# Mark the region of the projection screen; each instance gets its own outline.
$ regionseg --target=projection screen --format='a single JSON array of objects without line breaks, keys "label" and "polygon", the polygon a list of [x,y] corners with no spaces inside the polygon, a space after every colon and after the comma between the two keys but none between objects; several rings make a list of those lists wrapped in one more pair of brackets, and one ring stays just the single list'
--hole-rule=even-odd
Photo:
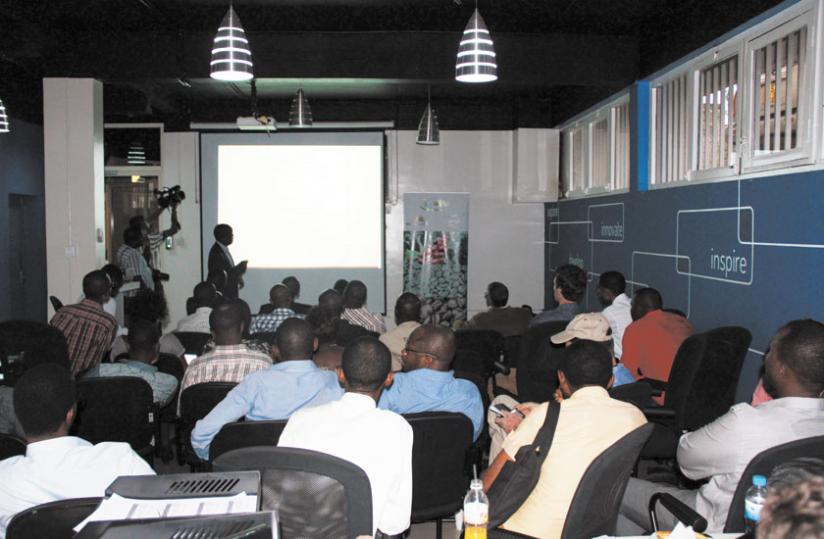
[{"label": "projection screen", "polygon": [[300,303],[316,304],[319,293],[333,285],[338,278],[362,280],[368,287],[368,307],[375,312],[385,312],[384,253],[384,162],[383,133],[242,133],[201,135],[201,170],[202,276],[206,277],[208,253],[214,242],[213,229],[218,222],[232,225],[235,241],[229,248],[235,263],[248,259],[248,267],[240,297],[248,302],[254,313],[268,298],[269,289],[288,275],[295,275],[301,283]]}]

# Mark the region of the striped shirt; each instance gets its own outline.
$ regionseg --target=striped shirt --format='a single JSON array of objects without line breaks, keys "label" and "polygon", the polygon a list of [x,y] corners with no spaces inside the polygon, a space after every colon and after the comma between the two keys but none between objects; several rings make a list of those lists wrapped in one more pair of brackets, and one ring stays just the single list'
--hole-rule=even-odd
[{"label": "striped shirt", "polygon": [[235,345],[219,345],[212,350],[198,357],[190,363],[186,370],[180,386],[180,394],[189,386],[209,382],[231,382],[240,383],[248,374],[271,367],[272,359],[263,353],[251,350],[244,344]]},{"label": "striped shirt", "polygon": [[115,318],[103,310],[102,305],[92,300],[85,299],[79,303],[62,307],[50,321],[50,325],[60,330],[64,335],[67,341],[72,374],[76,375],[81,372],[100,363],[105,353],[110,349],[116,334],[117,322]]},{"label": "striped shirt", "polygon": [[365,307],[355,309],[349,308],[345,309],[340,318],[346,320],[352,324],[363,327],[368,330],[381,334],[386,332],[385,324],[382,316],[377,314],[372,313]]},{"label": "striped shirt", "polygon": [[[124,244],[119,247],[116,256],[116,260],[123,272],[125,281],[133,281],[135,277],[140,277],[145,287],[154,290],[154,283],[151,270],[148,265],[140,250]],[[131,291],[124,295],[134,295],[137,291]]]},{"label": "striped shirt", "polygon": [[250,334],[266,332],[275,332],[283,321],[290,318],[301,318],[292,309],[286,308],[276,308],[270,313],[256,316],[250,327]]}]

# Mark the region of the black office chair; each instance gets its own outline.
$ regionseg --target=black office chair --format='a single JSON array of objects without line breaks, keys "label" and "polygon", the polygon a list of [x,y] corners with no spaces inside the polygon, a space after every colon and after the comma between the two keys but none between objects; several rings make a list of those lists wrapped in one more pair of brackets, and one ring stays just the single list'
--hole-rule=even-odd
[{"label": "black office chair", "polygon": [[213,463],[214,471],[260,470],[262,479],[262,510],[277,510],[282,539],[353,539],[360,535],[372,536],[372,497],[369,479],[362,469],[348,461],[326,454],[308,450],[267,446],[237,449],[221,455]]},{"label": "black office chair", "polygon": [[[585,539],[605,535],[614,536],[620,506],[630,475],[643,447],[653,430],[653,424],[647,423],[624,436],[613,444],[592,461],[584,473],[577,487],[568,511],[560,539]],[[490,539],[507,539],[530,537],[498,528],[489,532]]]},{"label": "black office chair", "polygon": [[[462,371],[475,372],[486,379],[493,379],[493,392],[495,388],[494,376],[498,371],[507,375],[509,371],[508,360],[506,354],[506,343],[504,338],[499,332],[492,330],[470,329],[455,330],[456,346],[456,356],[453,362],[453,369]],[[482,360],[477,362],[466,361],[471,357],[478,357]],[[460,354],[467,351],[475,352],[478,356]]]},{"label": "black office chair", "polygon": [[63,305],[62,301],[55,296],[49,296],[49,300],[52,306],[55,313],[61,309],[64,305]]},{"label": "black office chair", "polygon": [[77,411],[75,420],[72,426],[72,434],[95,444],[103,441],[124,442],[129,443],[133,449],[152,465],[154,449],[152,442],[153,438],[157,433],[157,408],[153,401],[153,394],[150,386],[145,380],[135,377],[98,377],[78,380],[76,384],[77,398]]},{"label": "black office chair", "polygon": [[551,399],[558,386],[557,369],[565,346],[552,344],[549,339],[553,335],[562,331],[566,328],[568,321],[555,321],[540,324],[527,330],[522,337],[516,380],[518,392],[518,401],[523,402],[545,402]]},{"label": "black office chair", "polygon": [[520,350],[522,338],[522,335],[512,335],[504,337],[504,344],[507,361],[510,368],[517,368],[520,357]]},{"label": "black office chair", "polygon": [[60,539],[71,539],[75,535],[73,528],[91,514],[101,502],[102,498],[80,498],[56,501],[39,505],[25,510],[15,515],[10,521],[6,531],[6,539],[26,539],[37,538]]},{"label": "black office chair", "polygon": [[26,369],[25,357],[48,357],[51,362],[58,363],[70,369],[69,353],[66,339],[62,332],[56,328],[43,323],[25,320],[11,320],[0,322],[0,372],[2,376],[1,385],[13,386]]},{"label": "black office chair", "polygon": [[238,384],[231,382],[206,382],[208,383],[196,384],[188,387],[180,394],[180,412],[176,432],[179,464],[189,464],[193,471],[208,471],[207,463],[198,458],[191,446],[191,432],[196,422],[204,417],[220,402],[225,398],[229,391]]},{"label": "black office chair", "polygon": [[190,354],[201,355],[204,347],[211,337],[211,334],[207,333],[191,332],[179,332],[175,331],[173,333],[184,347],[186,354]]},{"label": "black office chair", "polygon": [[413,477],[412,522],[422,522],[436,520],[436,538],[442,539],[442,518],[451,516],[462,507],[464,496],[468,488],[472,470],[467,470],[467,458],[471,451],[473,431],[471,422],[464,414],[440,412],[427,412],[403,415],[413,429],[413,452],[412,457]]},{"label": "black office chair", "polygon": [[209,449],[209,460],[213,461],[221,455],[233,450],[247,447],[262,446],[277,446],[281,434],[286,425],[287,420],[267,420],[263,421],[242,421],[229,423],[223,426],[211,442]]},{"label": "black office chair", "polygon": [[742,365],[752,337],[749,331],[741,327],[730,326],[719,328],[687,338],[680,346],[675,356],[669,378],[665,386],[652,382],[652,386],[666,390],[663,407],[648,407],[643,410],[648,418],[657,425],[642,453],[642,458],[669,459],[674,458],[679,437],[683,431],[693,431],[713,421],[728,411],[735,401],[735,395]]},{"label": "black office chair", "polygon": [[25,441],[11,434],[0,433],[0,461],[13,456],[25,455],[27,445]]},{"label": "black office chair", "polygon": [[[749,463],[742,474],[732,498],[724,528],[724,533],[741,533],[745,531],[744,508],[744,499],[747,491],[752,484],[752,476],[757,475],[770,476],[774,468],[783,463],[803,457],[821,457],[824,453],[824,436],[816,436],[797,440],[776,446],[763,451],[755,456]],[[687,525],[692,525],[696,531],[703,531],[707,525],[706,519],[682,502],[672,496],[658,493],[650,499],[650,526],[654,531],[657,527],[657,520],[656,509],[659,504],[677,516]]]},{"label": "black office chair", "polygon": [[276,332],[257,332],[250,335],[250,339],[268,343],[271,345],[275,345]]}]

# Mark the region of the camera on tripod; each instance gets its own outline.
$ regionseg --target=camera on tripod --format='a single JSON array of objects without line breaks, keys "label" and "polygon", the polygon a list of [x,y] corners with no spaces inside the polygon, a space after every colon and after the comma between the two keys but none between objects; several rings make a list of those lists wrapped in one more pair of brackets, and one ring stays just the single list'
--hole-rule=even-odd
[{"label": "camera on tripod", "polygon": [[171,208],[174,209],[185,199],[185,192],[181,190],[179,184],[174,186],[154,190],[154,194],[157,200],[158,206],[163,209]]}]

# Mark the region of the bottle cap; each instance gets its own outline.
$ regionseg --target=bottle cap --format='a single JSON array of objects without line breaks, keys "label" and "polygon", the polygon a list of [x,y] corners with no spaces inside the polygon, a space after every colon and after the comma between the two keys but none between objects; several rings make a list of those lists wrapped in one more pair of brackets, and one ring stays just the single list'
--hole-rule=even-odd
[{"label": "bottle cap", "polygon": [[763,475],[754,475],[752,479],[752,483],[754,486],[763,487],[767,485],[767,478]]},{"label": "bottle cap", "polygon": [[472,479],[470,483],[470,489],[483,489],[483,483],[481,479]]}]

